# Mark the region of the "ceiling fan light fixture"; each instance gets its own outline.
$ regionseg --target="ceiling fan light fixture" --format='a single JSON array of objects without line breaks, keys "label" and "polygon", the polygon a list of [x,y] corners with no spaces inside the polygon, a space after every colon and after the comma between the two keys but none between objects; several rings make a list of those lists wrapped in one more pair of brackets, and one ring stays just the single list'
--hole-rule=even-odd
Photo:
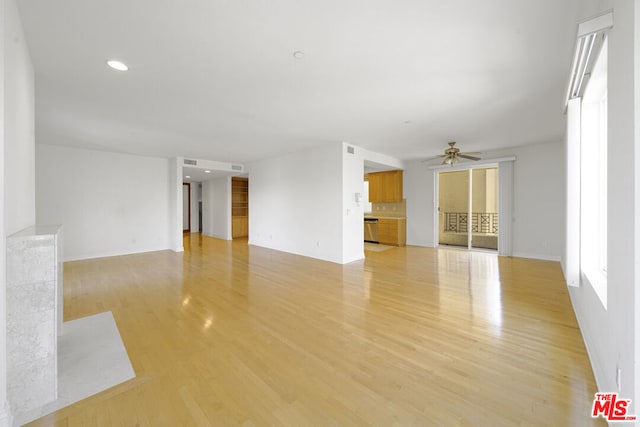
[{"label": "ceiling fan light fixture", "polygon": [[455,157],[448,157],[444,159],[443,164],[453,166],[456,162],[457,164],[457,158]]},{"label": "ceiling fan light fixture", "polygon": [[424,162],[437,159],[442,159],[442,165],[447,165],[452,166],[455,164],[459,163],[461,158],[467,160],[478,161],[482,158],[477,156],[482,153],[476,152],[473,153],[469,152],[462,152],[459,148],[455,147],[456,142],[452,141],[448,143],[448,148],[444,149],[444,154],[439,155],[433,158],[424,160]]}]

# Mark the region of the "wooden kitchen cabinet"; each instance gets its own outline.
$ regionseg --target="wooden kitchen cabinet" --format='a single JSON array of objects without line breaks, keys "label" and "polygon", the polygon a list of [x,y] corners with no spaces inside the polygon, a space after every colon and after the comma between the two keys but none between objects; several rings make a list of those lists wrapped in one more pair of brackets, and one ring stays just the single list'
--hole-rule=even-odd
[{"label": "wooden kitchen cabinet", "polygon": [[383,196],[384,202],[402,202],[403,196],[403,171],[401,170],[392,171],[384,172],[383,187]]},{"label": "wooden kitchen cabinet", "polygon": [[379,173],[368,173],[367,178],[369,187],[368,191],[369,203],[377,203],[382,202],[383,191],[382,190],[382,184],[383,176]]},{"label": "wooden kitchen cabinet", "polygon": [[369,202],[374,203],[383,203],[402,202],[403,198],[403,170],[393,170],[395,171],[373,172],[368,174],[369,188]]},{"label": "wooden kitchen cabinet", "polygon": [[406,246],[406,218],[379,218],[378,223],[378,239],[379,243],[383,244],[399,246]]}]

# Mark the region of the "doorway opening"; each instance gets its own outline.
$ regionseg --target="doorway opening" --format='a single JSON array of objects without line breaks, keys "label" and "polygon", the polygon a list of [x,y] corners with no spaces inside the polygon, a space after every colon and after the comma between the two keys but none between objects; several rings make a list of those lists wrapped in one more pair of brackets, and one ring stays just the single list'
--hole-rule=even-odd
[{"label": "doorway opening", "polygon": [[183,232],[191,232],[191,183],[183,183],[183,190],[182,194],[183,196]]},{"label": "doorway opening", "polygon": [[499,189],[498,167],[479,167],[452,171],[444,171],[438,172],[438,244],[442,245],[493,251],[498,251],[499,219],[498,215]]}]

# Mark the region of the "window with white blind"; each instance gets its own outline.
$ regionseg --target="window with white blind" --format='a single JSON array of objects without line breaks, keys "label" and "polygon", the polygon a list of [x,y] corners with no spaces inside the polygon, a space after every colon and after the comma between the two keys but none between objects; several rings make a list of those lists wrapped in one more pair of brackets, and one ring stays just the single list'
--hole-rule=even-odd
[{"label": "window with white blind", "polygon": [[580,244],[581,272],[594,289],[606,308],[607,264],[607,44],[605,40],[599,53],[583,96],[581,106],[581,156],[580,163],[581,175]]},{"label": "window with white blind", "polygon": [[608,173],[607,169],[608,101],[607,97],[608,75],[608,60],[607,33],[613,26],[613,13],[609,11],[579,24],[574,56],[566,99],[567,119],[566,172],[566,205],[564,273],[569,286],[591,286],[606,310],[607,306],[607,237]]}]

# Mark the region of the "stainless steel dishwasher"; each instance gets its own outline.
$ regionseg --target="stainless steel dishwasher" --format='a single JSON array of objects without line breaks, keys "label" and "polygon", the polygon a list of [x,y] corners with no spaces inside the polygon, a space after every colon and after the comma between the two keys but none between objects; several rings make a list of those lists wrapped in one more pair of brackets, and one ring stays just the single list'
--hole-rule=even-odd
[{"label": "stainless steel dishwasher", "polygon": [[378,218],[364,218],[364,241],[374,243],[378,243]]}]

